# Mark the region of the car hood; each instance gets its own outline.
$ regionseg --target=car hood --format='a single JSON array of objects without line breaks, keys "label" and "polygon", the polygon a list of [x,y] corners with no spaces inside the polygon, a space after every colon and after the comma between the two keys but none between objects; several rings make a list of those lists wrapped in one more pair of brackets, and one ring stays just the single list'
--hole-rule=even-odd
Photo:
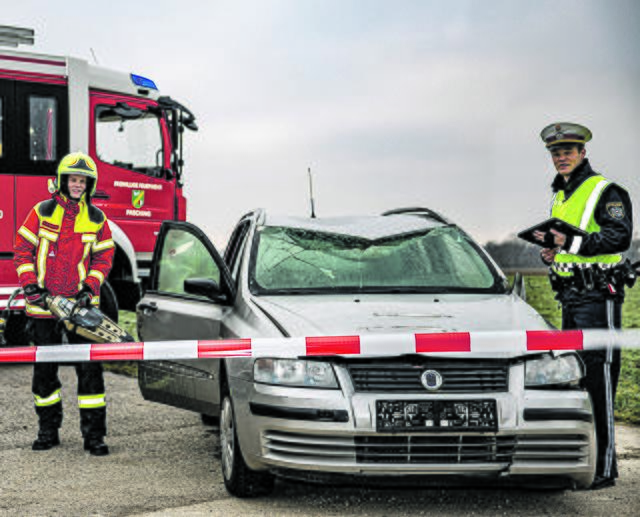
[{"label": "car hood", "polygon": [[273,296],[253,298],[253,302],[275,322],[291,336],[344,335],[355,335],[377,333],[420,333],[482,331],[541,330],[551,327],[535,310],[515,295],[423,295],[417,294],[395,295],[367,295],[347,296],[343,295]]}]

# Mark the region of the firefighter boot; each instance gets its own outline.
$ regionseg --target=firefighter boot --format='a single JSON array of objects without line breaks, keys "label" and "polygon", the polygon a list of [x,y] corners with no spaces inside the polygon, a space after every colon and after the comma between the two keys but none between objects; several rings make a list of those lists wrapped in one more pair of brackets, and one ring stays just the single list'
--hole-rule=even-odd
[{"label": "firefighter boot", "polygon": [[40,451],[49,450],[55,446],[58,446],[60,443],[58,429],[40,429],[38,433],[37,439],[33,442],[32,446],[32,450],[36,451]]},{"label": "firefighter boot", "polygon": [[109,454],[109,448],[104,442],[104,437],[106,434],[106,407],[97,407],[99,408],[83,409],[80,410],[81,418],[81,429],[84,440],[84,449],[88,451],[91,455],[98,456],[104,456]]},{"label": "firefighter boot", "polygon": [[84,450],[88,450],[91,455],[96,456],[105,456],[109,454],[109,449],[107,445],[103,442],[103,437],[91,436],[84,439]]}]

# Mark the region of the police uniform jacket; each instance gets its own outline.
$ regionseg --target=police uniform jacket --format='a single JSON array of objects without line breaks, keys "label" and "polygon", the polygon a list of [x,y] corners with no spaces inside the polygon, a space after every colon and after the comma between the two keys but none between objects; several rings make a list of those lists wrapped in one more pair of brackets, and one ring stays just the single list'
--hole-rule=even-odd
[{"label": "police uniform jacket", "polygon": [[[610,183],[604,189],[595,207],[594,216],[595,220],[600,227],[600,231],[589,234],[583,238],[579,248],[573,253],[586,257],[592,257],[601,255],[622,253],[630,248],[633,236],[632,209],[630,197],[625,189],[614,183]],[[599,174],[591,168],[588,158],[584,160],[572,173],[567,183],[559,173],[555,178],[552,184],[553,193],[564,191],[565,200],[570,198],[573,193],[582,185],[584,181]],[[575,303],[602,300],[606,295],[604,291],[595,290],[584,293],[578,293],[574,289],[559,293],[559,299],[564,303]],[[573,238],[569,237],[562,248],[566,251],[572,250]]]}]

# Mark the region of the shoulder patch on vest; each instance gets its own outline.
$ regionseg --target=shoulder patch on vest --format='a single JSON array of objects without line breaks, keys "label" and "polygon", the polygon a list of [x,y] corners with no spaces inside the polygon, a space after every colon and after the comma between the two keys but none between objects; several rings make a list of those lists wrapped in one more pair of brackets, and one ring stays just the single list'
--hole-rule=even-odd
[{"label": "shoulder patch on vest", "polygon": [[54,199],[50,199],[40,203],[38,209],[39,214],[44,217],[50,217],[52,216],[57,205],[56,201]]},{"label": "shoulder patch on vest", "polygon": [[617,219],[623,219],[625,215],[624,207],[622,202],[611,202],[606,204],[606,208],[607,212],[612,218]]},{"label": "shoulder patch on vest", "polygon": [[96,224],[99,224],[105,221],[105,216],[103,212],[98,208],[92,205],[88,205],[88,212],[90,221]]}]

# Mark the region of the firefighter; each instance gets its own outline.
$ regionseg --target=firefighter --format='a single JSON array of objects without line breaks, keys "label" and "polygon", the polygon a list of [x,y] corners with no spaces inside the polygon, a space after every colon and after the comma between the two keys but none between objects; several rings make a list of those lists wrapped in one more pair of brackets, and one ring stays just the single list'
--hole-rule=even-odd
[{"label": "firefighter", "polygon": [[[55,344],[65,341],[61,327],[47,308],[46,295],[59,295],[75,299],[80,306],[99,305],[100,289],[112,266],[115,249],[107,219],[103,212],[91,204],[91,197],[95,193],[98,177],[96,163],[84,153],[73,153],[63,157],[58,166],[56,187],[51,198],[36,204],[17,233],[14,260],[20,283],[24,290],[30,337],[36,346]],[[101,363],[86,362],[75,365],[78,381],[78,401],[80,412],[80,425],[86,451],[95,456],[105,456],[110,452],[103,440],[106,433],[106,411],[105,390]],[[58,363],[36,363],[34,367],[32,389],[39,422],[39,431],[31,449],[38,451],[48,450],[60,443],[59,434],[62,418],[61,384],[58,377]],[[77,336],[69,335],[69,342],[80,342]]]},{"label": "firefighter", "polygon": [[[626,189],[612,182],[593,170],[586,156],[585,143],[592,139],[592,133],[584,126],[572,123],[553,123],[542,130],[541,137],[550,153],[557,174],[552,184],[554,195],[550,214],[585,231],[587,236],[567,235],[552,229],[554,247],[541,249],[541,257],[550,268],[550,279],[558,300],[562,306],[562,329],[621,328],[621,309],[624,297],[623,273],[627,264],[622,263],[622,253],[629,248],[632,240],[632,207],[630,197]],[[581,352],[586,369],[586,387],[591,397],[597,438],[597,454],[596,475],[591,489],[613,487],[618,476],[614,436],[614,403],[620,368],[620,349]],[[536,232],[535,237],[542,242],[545,238],[545,232]]]}]

